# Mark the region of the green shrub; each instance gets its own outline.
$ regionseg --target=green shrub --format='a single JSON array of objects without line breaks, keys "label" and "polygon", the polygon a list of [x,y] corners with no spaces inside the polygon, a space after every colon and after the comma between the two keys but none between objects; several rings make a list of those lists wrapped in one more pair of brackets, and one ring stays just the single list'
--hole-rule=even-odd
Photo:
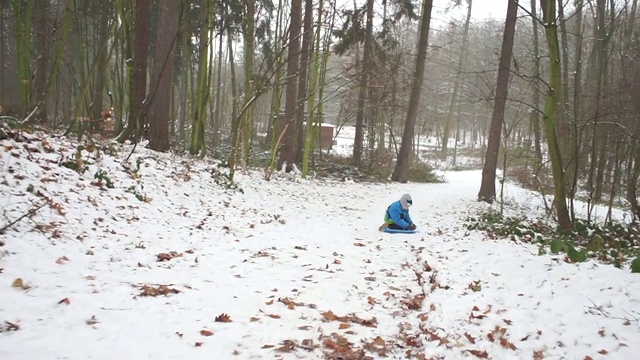
[{"label": "green shrub", "polygon": [[567,259],[573,262],[583,262],[590,258],[621,268],[631,258],[636,257],[631,264],[632,272],[640,272],[640,224],[627,224],[614,223],[602,226],[582,220],[576,221],[573,231],[567,231],[557,226],[550,226],[541,221],[533,221],[523,218],[505,216],[494,210],[479,213],[479,216],[466,218],[465,225],[468,230],[479,230],[485,232],[491,238],[505,238],[538,244],[538,254],[543,255],[548,253],[557,254],[565,254]]}]

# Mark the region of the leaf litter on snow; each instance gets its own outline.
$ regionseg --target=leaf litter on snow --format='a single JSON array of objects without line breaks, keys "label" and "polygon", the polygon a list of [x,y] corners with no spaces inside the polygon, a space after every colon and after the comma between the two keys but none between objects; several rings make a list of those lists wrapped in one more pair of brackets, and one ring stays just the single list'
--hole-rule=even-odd
[{"label": "leaf litter on snow", "polygon": [[[212,181],[211,161],[156,153],[139,146],[131,159],[142,158],[140,168],[124,161],[132,146],[119,144],[100,152],[83,149],[77,162],[77,143],[61,139],[48,139],[31,152],[14,141],[2,141],[13,148],[0,156],[3,168],[15,171],[0,188],[1,198],[14,199],[17,205],[5,214],[13,219],[31,214],[6,230],[2,240],[10,255],[0,257],[0,302],[11,306],[0,308],[0,319],[20,319],[20,331],[35,341],[28,347],[9,346],[6,337],[0,337],[0,349],[13,349],[10,355],[0,350],[1,358],[88,357],[95,349],[70,342],[77,338],[127,352],[113,356],[146,358],[151,347],[175,358],[201,358],[204,345],[209,358],[230,358],[238,348],[242,357],[266,358],[293,351],[298,358],[329,357],[358,360],[388,356],[415,358],[562,358],[570,355],[624,357],[640,351],[635,338],[639,333],[637,303],[640,282],[611,268],[552,263],[549,256],[538,257],[534,248],[501,242],[491,242],[451,225],[461,221],[462,209],[468,209],[479,182],[479,172],[447,173],[449,183],[433,185],[384,185],[275,179],[267,183],[258,171],[239,172],[235,175],[244,192],[230,191]],[[377,233],[371,224],[378,222],[385,205],[406,190],[425,202],[412,207],[412,214],[426,229],[419,238],[388,237],[376,244]],[[197,249],[198,267],[184,261],[189,251],[173,253],[167,249]],[[283,295],[273,297],[270,312],[263,312],[266,294],[276,287]],[[69,318],[85,319],[94,331],[66,324]],[[24,278],[29,289],[11,289],[12,279]],[[53,305],[61,312],[51,321],[38,321],[49,314]],[[226,311],[233,315],[233,323],[215,321]],[[132,335],[123,340],[114,329],[130,329]],[[151,202],[140,201],[144,196],[139,185],[154,198]],[[105,302],[105,309],[92,310],[94,301]],[[605,336],[582,324],[595,324],[594,329],[606,329]],[[189,341],[167,342],[166,328],[173,338]],[[46,204],[38,211],[29,213],[35,204]],[[139,300],[131,299],[131,283]],[[63,255],[73,261],[54,262]],[[28,184],[34,184],[30,192],[23,192]]]}]

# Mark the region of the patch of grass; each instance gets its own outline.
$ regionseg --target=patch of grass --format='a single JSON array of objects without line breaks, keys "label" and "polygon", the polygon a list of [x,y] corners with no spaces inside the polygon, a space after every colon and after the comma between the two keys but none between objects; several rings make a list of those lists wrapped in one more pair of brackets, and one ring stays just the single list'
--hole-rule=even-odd
[{"label": "patch of grass", "polygon": [[484,232],[492,239],[506,238],[510,240],[538,244],[539,248],[539,255],[548,253],[559,254],[564,254],[566,262],[582,262],[588,259],[594,259],[607,264],[611,264],[617,267],[630,263],[631,271],[640,273],[640,224],[626,224],[615,223],[605,226],[590,223],[583,220],[576,221],[573,231],[567,231],[557,226],[551,226],[539,220],[537,221],[530,220],[525,217],[515,217],[505,216],[493,210],[479,214],[477,217],[468,217],[465,221],[465,225],[468,230],[479,230]]}]

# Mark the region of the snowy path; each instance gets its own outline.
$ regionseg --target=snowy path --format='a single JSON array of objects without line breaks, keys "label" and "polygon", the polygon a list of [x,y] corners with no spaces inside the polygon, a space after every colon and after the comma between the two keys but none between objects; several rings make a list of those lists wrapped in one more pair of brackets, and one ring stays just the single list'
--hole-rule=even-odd
[{"label": "snowy path", "polygon": [[[258,174],[239,176],[245,194],[227,194],[214,185],[202,162],[187,166],[177,158],[146,154],[139,176],[151,201],[141,203],[127,189],[138,181],[122,172],[115,161],[107,156],[99,162],[115,183],[113,190],[92,185],[94,168],[80,180],[75,172],[49,164],[44,153],[35,163],[25,160],[21,151],[5,147],[2,160],[1,204],[11,219],[22,213],[36,196],[23,191],[31,183],[61,206],[47,208],[5,234],[6,245],[0,248],[0,322],[6,322],[0,335],[0,359],[318,359],[334,352],[346,359],[365,359],[356,353],[366,347],[368,356],[398,358],[585,359],[631,359],[640,349],[640,281],[639,276],[590,262],[575,266],[549,256],[535,256],[536,248],[502,240],[487,240],[479,233],[466,234],[462,220],[481,205],[474,201],[480,172],[450,173],[446,184],[382,185],[277,181],[263,182]],[[405,192],[411,192],[415,203],[411,214],[421,228],[419,235],[391,235],[377,232],[385,207]],[[140,296],[144,285],[165,285],[180,292],[163,296]],[[158,254],[175,251],[177,256],[158,262]],[[11,287],[16,278],[22,279],[25,289]]]}]

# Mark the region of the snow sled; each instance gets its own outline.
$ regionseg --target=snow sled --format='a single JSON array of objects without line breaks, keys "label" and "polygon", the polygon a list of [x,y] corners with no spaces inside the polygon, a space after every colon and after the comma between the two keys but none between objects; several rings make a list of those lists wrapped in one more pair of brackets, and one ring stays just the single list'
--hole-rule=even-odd
[{"label": "snow sled", "polygon": [[417,229],[411,230],[398,229],[394,229],[387,227],[385,227],[383,231],[389,233],[396,233],[409,234],[416,233],[417,231]]}]

